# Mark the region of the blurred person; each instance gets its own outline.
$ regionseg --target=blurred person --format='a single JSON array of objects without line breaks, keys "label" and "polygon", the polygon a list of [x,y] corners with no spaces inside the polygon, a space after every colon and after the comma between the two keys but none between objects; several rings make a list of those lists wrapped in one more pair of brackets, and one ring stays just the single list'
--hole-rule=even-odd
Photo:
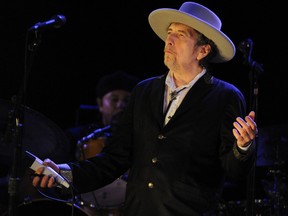
[{"label": "blurred person", "polygon": [[90,116],[91,123],[77,125],[77,126],[66,129],[66,133],[70,141],[72,146],[74,146],[75,159],[80,160],[85,159],[94,155],[102,150],[104,146],[104,138],[111,135],[112,126],[114,127],[116,124],[118,119],[121,115],[123,111],[126,107],[130,97],[131,92],[134,86],[139,82],[139,78],[135,76],[131,75],[126,72],[119,70],[101,77],[96,84],[95,95],[95,102],[97,105],[97,112],[95,116]]},{"label": "blurred person", "polygon": [[[231,60],[235,54],[235,47],[232,41],[221,31],[221,21],[217,15],[206,7],[195,2],[184,2],[179,9],[163,8],[152,11],[149,15],[148,20],[153,31],[165,42],[164,51],[164,63],[169,70],[164,75],[149,78],[139,82],[133,90],[127,107],[124,111],[112,136],[106,139],[107,144],[99,155],[85,160],[63,164],[57,164],[46,157],[44,164],[51,167],[68,179],[70,183],[77,191],[86,192],[100,188],[112,182],[129,169],[124,210],[124,216],[210,216],[218,215],[218,207],[226,177],[238,182],[245,180],[252,167],[255,160],[255,137],[258,132],[254,110],[247,112],[247,104],[244,96],[237,87],[212,75],[210,63],[223,63]],[[53,188],[58,185],[53,177],[47,176],[35,176],[31,182],[35,187],[48,188]],[[34,174],[41,175],[44,170],[40,168]]]},{"label": "blurred person", "polygon": [[[105,145],[107,137],[112,135],[113,130],[116,126],[117,122],[128,103],[133,87],[139,82],[139,78],[122,71],[115,71],[115,72],[105,75],[99,79],[96,85],[96,102],[99,114],[97,113],[93,122],[92,123],[84,124],[69,128],[65,131],[68,136],[72,146],[74,146],[75,160],[83,160],[92,157],[101,152]],[[76,195],[76,201],[82,205],[91,207],[102,215],[117,216],[121,214],[121,208],[125,199],[126,181],[128,173],[127,171],[126,173],[107,186],[100,189]]]}]

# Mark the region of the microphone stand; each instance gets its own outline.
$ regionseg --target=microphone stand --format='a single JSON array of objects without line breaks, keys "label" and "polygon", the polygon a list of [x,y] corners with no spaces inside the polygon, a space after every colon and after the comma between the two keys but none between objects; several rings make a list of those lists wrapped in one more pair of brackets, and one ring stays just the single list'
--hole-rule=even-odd
[{"label": "microphone stand", "polygon": [[[35,36],[33,40],[30,44],[28,43],[29,35],[29,31],[27,31],[26,37],[25,48],[25,52],[24,73],[23,82],[19,90],[18,95],[12,96],[12,101],[13,107],[12,116],[10,120],[9,129],[12,135],[13,151],[13,158],[11,171],[8,184],[9,203],[8,210],[8,215],[13,216],[18,215],[17,206],[18,208],[19,194],[19,184],[21,180],[20,175],[21,168],[22,150],[23,141],[22,137],[24,124],[24,117],[25,113],[24,110],[26,102],[27,79],[30,72],[36,49],[41,41],[40,36],[37,31],[34,32]],[[29,56],[28,51],[32,52]]]},{"label": "microphone stand", "polygon": [[[260,73],[261,75],[264,71],[262,64],[257,63],[256,61],[252,60],[251,56],[252,52],[253,44],[252,40],[249,37],[247,40],[242,42],[239,46],[239,50],[244,54],[244,64],[248,65],[250,69],[249,73],[250,87],[250,110],[254,110],[256,114],[255,119],[257,123],[258,106],[259,84],[258,80]],[[255,205],[254,207],[255,201],[254,197],[255,189],[255,173],[257,157],[258,145],[258,136],[257,134],[254,140],[254,143],[256,147],[255,159],[249,174],[247,178],[247,198],[246,209],[247,211],[246,216],[255,216]]]}]

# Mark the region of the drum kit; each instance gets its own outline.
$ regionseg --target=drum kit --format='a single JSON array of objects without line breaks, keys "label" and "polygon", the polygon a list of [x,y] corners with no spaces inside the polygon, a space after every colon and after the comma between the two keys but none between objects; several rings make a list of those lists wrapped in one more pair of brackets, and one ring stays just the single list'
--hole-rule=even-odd
[{"label": "drum kit", "polygon": [[[260,128],[257,140],[257,157],[255,167],[255,200],[254,205],[257,216],[288,216],[288,171],[287,167],[288,153],[288,125],[285,124],[281,125],[276,125]],[[38,215],[40,211],[42,215],[50,215],[56,212],[62,215],[71,215],[72,208],[75,216],[122,216],[122,211],[125,197],[127,178],[128,172],[110,184],[97,190],[75,196],[76,203],[72,204],[68,202],[61,202],[49,199],[44,197],[32,186],[30,177],[24,157],[21,166],[19,193],[20,191],[18,208],[23,214]],[[70,161],[73,151],[65,134],[56,124],[40,113],[28,107],[23,106],[24,118],[22,149],[30,151],[40,158],[50,158],[57,163]],[[13,160],[13,154],[14,148],[11,142],[10,113],[13,108],[10,101],[6,100],[0,99],[0,168],[0,214],[3,216],[7,215],[8,202],[9,198],[8,189],[9,174]],[[239,216],[245,215],[246,207],[246,200],[244,188],[238,189],[227,182],[224,188],[224,198],[219,207],[221,216]],[[106,130],[98,129],[94,132],[105,131],[105,136],[94,134],[90,137],[83,137],[78,144],[80,155],[79,160],[86,159],[100,152],[104,146],[105,137],[107,135]]]},{"label": "drum kit", "polygon": [[[89,192],[80,194],[78,204],[80,206],[87,206],[95,210],[103,216],[122,216],[123,214],[122,208],[125,200],[126,187],[127,181],[126,183],[128,172],[121,176],[113,182],[99,189]],[[99,128],[95,129],[92,133],[78,140],[76,152],[78,152],[78,160],[84,160],[89,158],[101,152],[105,145],[105,140],[111,135],[109,131],[112,127],[109,125],[103,128]]]},{"label": "drum kit", "polygon": [[[122,207],[125,199],[126,181],[125,175],[120,177],[110,184],[104,187],[89,193],[81,194],[75,198],[76,202],[65,202],[51,199],[46,197],[33,187],[30,178],[31,173],[23,152],[23,157],[20,158],[18,199],[17,204],[17,211],[24,215],[47,215],[55,214],[81,216],[118,216],[122,215]],[[75,153],[65,133],[58,125],[42,114],[26,106],[21,106],[21,110],[24,114],[23,117],[22,147],[21,149],[24,153],[27,150],[36,155],[41,159],[49,158],[58,163],[63,163],[71,160]],[[7,216],[9,207],[9,178],[11,171],[14,158],[15,144],[13,141],[13,133],[11,133],[11,113],[13,110],[13,104],[8,100],[0,99],[0,195],[0,216]],[[84,153],[88,155],[81,155],[86,158],[91,156],[91,154],[102,150],[103,146],[103,140],[95,142],[95,138],[81,143],[85,149]],[[48,195],[54,196],[49,191]]]},{"label": "drum kit", "polygon": [[[257,156],[255,166],[254,197],[255,199],[253,203],[254,205],[255,216],[288,216],[288,124],[279,124],[281,125],[276,125],[259,128],[258,136],[256,139]],[[247,205],[247,198],[246,194],[249,182],[245,182],[242,187],[232,185],[228,182],[224,188],[224,201],[220,204],[224,216],[231,216],[246,215]]]},{"label": "drum kit", "polygon": [[81,194],[80,193],[79,199],[78,203],[77,201],[78,206],[85,207],[89,207],[90,209],[94,209],[95,212],[99,213],[103,216],[123,216],[123,207],[125,199],[126,185],[127,184],[125,179],[121,176],[113,182],[97,190]]}]

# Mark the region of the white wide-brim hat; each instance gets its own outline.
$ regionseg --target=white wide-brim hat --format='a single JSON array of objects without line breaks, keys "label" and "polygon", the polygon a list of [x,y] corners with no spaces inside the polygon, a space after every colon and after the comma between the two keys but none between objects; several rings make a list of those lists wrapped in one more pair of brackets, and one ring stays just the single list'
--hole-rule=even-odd
[{"label": "white wide-brim hat", "polygon": [[222,23],[218,16],[213,12],[209,9],[204,6],[194,2],[186,2],[182,4],[179,10],[168,8],[163,8],[155,10],[151,12],[148,18],[149,23],[154,32],[165,42],[167,35],[167,31],[170,24],[175,22],[184,24],[191,27],[195,29],[204,35],[215,43],[220,53],[212,59],[212,62],[225,62],[230,60],[234,57],[235,53],[235,47],[233,43],[221,30]]}]

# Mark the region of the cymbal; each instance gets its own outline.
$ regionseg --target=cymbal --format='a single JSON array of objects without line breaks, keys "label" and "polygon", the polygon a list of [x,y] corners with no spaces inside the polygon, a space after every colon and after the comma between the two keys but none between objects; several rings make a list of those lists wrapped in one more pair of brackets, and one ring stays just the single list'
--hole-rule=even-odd
[{"label": "cymbal", "polygon": [[[22,129],[23,128],[20,139],[21,146],[22,151],[28,150],[37,156],[42,159],[49,158],[57,163],[61,163],[66,161],[70,159],[70,148],[68,139],[63,130],[54,122],[41,113],[26,106],[21,105],[20,109],[22,113],[22,110],[24,115],[22,123]],[[0,98],[0,163],[2,167],[6,165],[10,166],[12,163],[15,146],[13,143],[13,139],[12,127],[8,127],[16,120],[10,120],[9,116],[14,107],[13,106],[11,101]]]},{"label": "cymbal", "polygon": [[257,141],[257,155],[256,166],[270,166],[278,164],[278,165],[281,164],[285,163],[288,159],[288,125],[284,124],[279,124],[281,125],[276,125],[268,126],[263,128],[259,128],[259,131]]}]

